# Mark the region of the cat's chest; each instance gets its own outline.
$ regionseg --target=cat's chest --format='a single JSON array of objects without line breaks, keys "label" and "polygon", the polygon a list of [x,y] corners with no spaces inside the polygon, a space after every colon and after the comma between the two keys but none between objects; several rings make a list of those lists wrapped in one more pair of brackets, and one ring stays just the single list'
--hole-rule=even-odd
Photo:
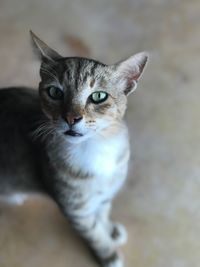
[{"label": "cat's chest", "polygon": [[[74,200],[77,203],[84,202],[84,208],[78,211],[78,215],[84,216],[92,213],[105,201],[112,199],[120,189],[125,180],[127,172],[127,166],[129,155],[129,147],[127,135],[120,135],[108,140],[90,140],[90,142],[80,144],[75,146],[71,146],[66,158],[67,162],[73,169],[75,176],[66,169],[66,173],[62,173],[62,178],[68,180],[69,189],[66,194],[69,198],[70,192],[74,195],[74,190],[79,193],[79,197]],[[77,173],[88,173],[89,177],[76,176]],[[72,210],[73,214],[76,211]]]},{"label": "cat's chest", "polygon": [[68,159],[70,161],[70,165],[72,165],[74,169],[80,170],[84,172],[89,173],[97,177],[101,177],[102,180],[104,176],[105,177],[111,177],[114,173],[118,167],[120,157],[124,151],[126,146],[127,146],[127,142],[124,136],[118,136],[108,140],[91,140],[88,142],[78,145],[71,149],[70,156]]}]

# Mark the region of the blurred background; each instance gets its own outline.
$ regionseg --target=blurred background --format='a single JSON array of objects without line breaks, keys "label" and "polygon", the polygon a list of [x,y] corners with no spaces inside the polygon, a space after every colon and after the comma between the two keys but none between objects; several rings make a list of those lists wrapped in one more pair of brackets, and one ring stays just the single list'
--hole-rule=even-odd
[{"label": "blurred background", "polygon": [[[199,267],[200,257],[200,90],[200,0],[101,0],[72,0],[15,0],[0,0],[0,86],[23,85],[37,87],[39,80],[39,63],[33,55],[30,43],[29,30],[31,29],[47,43],[65,56],[79,55],[94,58],[107,63],[113,63],[144,50],[150,51],[151,58],[136,92],[129,97],[127,120],[130,131],[131,147],[132,154],[128,181],[114,203],[113,218],[124,223],[129,231],[129,243],[124,248],[126,267]],[[82,242],[71,229],[53,202],[41,196],[28,201],[20,207],[0,205],[0,267],[6,267],[92,267],[96,265]]]}]

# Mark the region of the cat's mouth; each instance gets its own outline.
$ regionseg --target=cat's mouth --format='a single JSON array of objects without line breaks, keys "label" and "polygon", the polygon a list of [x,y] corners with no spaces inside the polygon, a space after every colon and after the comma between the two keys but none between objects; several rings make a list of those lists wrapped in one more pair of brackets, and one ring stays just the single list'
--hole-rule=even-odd
[{"label": "cat's mouth", "polygon": [[82,134],[77,132],[70,129],[70,130],[67,131],[63,134],[75,137],[80,137],[84,135]]}]

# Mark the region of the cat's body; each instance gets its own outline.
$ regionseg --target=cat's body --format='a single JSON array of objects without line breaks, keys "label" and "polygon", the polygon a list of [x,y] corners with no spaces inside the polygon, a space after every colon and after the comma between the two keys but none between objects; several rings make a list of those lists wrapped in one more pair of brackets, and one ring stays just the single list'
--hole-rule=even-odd
[{"label": "cat's body", "polygon": [[[42,56],[41,75],[42,79],[39,89],[39,94],[34,90],[25,88],[0,89],[0,196],[10,196],[14,193],[41,192],[49,194],[57,203],[63,212],[71,222],[73,226],[88,243],[97,256],[104,267],[122,267],[122,261],[117,251],[118,247],[126,242],[126,233],[123,226],[110,221],[109,216],[112,200],[123,184],[126,178],[129,155],[128,132],[123,117],[126,107],[126,95],[134,88],[146,62],[146,55],[139,54],[134,60],[134,70],[132,78],[127,71],[130,66],[130,60],[125,68],[120,64],[110,67],[92,60],[77,58],[63,58],[33,35],[33,39]],[[128,76],[125,81],[121,75]]]},{"label": "cat's body", "polygon": [[41,181],[39,177],[39,166],[37,153],[33,144],[30,138],[30,133],[33,126],[43,115],[42,114],[39,103],[38,94],[36,90],[24,88],[8,88],[0,90],[0,164],[0,194],[6,196],[16,192],[23,193],[30,192],[43,191]]}]

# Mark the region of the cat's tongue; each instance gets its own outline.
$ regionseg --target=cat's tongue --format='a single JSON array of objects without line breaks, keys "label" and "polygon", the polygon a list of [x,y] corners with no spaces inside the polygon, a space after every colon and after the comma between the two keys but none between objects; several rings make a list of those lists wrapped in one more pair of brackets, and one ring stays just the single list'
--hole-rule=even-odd
[{"label": "cat's tongue", "polygon": [[83,136],[82,134],[74,131],[70,129],[71,130],[66,131],[65,134],[65,135],[69,135],[74,137],[78,137]]}]

